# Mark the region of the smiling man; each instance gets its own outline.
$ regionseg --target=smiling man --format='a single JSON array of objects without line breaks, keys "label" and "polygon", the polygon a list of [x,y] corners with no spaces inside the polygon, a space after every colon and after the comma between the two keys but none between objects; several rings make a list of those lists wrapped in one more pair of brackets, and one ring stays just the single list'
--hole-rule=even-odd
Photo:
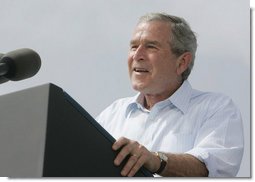
[{"label": "smiling man", "polygon": [[192,55],[190,52],[186,52],[181,56],[176,55],[172,52],[170,44],[170,40],[165,37],[169,37],[170,25],[160,21],[154,21],[149,23],[140,23],[137,27],[134,34],[130,44],[130,51],[128,59],[129,71],[130,76],[133,88],[143,93],[145,97],[146,105],[147,109],[149,109],[156,103],[167,98],[175,92],[180,86],[182,82],[181,74],[186,70],[191,60]]},{"label": "smiling man", "polygon": [[138,93],[135,97],[119,99],[107,108],[98,116],[97,121],[110,133],[118,140],[112,146],[113,150],[120,150],[114,161],[114,165],[120,165],[126,157],[129,157],[121,173],[124,176],[133,176],[143,166],[156,175],[165,176],[200,176],[223,177],[231,177],[236,175],[239,169],[243,153],[243,138],[242,121],[240,113],[230,98],[221,94],[203,92],[193,89],[187,79],[193,66],[197,47],[196,36],[184,19],[166,14],[162,13],[150,13],[140,18],[131,39],[128,60],[129,73],[132,86]]}]

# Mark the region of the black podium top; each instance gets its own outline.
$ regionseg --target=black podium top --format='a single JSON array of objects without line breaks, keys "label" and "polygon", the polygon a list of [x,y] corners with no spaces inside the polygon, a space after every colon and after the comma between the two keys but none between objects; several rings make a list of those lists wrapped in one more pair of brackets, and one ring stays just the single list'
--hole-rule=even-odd
[{"label": "black podium top", "polygon": [[[47,133],[45,150],[44,167],[43,175],[48,177],[53,176],[62,177],[66,176],[71,177],[115,177],[121,176],[120,172],[124,166],[124,162],[119,166],[115,166],[113,162],[118,152],[112,150],[112,145],[116,140],[84,109],[70,96],[60,88],[50,83],[48,116]],[[143,167],[134,175],[137,177],[153,177],[153,175]]]}]

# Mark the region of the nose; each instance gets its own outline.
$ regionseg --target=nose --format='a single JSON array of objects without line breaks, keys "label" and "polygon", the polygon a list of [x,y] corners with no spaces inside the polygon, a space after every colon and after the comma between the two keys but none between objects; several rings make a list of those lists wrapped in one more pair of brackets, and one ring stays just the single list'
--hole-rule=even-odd
[{"label": "nose", "polygon": [[134,50],[133,55],[133,60],[138,61],[144,60],[145,58],[145,50],[143,46],[141,45],[140,45]]}]

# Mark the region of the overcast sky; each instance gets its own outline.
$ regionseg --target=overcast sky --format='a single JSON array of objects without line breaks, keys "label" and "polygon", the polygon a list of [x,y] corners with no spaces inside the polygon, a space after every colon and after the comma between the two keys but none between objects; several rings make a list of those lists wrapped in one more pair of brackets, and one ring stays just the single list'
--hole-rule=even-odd
[{"label": "overcast sky", "polygon": [[94,117],[117,98],[135,95],[135,93],[130,86],[127,70],[127,56],[130,37],[139,17],[147,12],[165,12],[185,18],[197,34],[198,42],[198,49],[194,68],[189,80],[196,89],[207,91],[220,92],[230,96],[241,110],[243,117],[246,144],[245,153],[239,176],[250,176],[250,170],[250,52],[250,39],[249,0],[117,0],[53,0],[0,0],[0,52],[3,53],[25,47],[32,48],[40,54],[42,61],[42,67],[38,74],[32,78],[18,82],[8,82],[0,86],[0,95],[26,88],[50,82],[62,87]]}]

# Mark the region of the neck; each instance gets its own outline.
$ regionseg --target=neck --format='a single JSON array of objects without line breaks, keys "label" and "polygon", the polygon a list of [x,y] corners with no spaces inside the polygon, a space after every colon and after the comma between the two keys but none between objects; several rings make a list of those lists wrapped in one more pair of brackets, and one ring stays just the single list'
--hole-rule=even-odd
[{"label": "neck", "polygon": [[151,109],[155,104],[164,100],[170,97],[181,85],[180,85],[174,89],[170,91],[166,91],[159,94],[144,94],[144,107],[149,110],[151,110]]}]

